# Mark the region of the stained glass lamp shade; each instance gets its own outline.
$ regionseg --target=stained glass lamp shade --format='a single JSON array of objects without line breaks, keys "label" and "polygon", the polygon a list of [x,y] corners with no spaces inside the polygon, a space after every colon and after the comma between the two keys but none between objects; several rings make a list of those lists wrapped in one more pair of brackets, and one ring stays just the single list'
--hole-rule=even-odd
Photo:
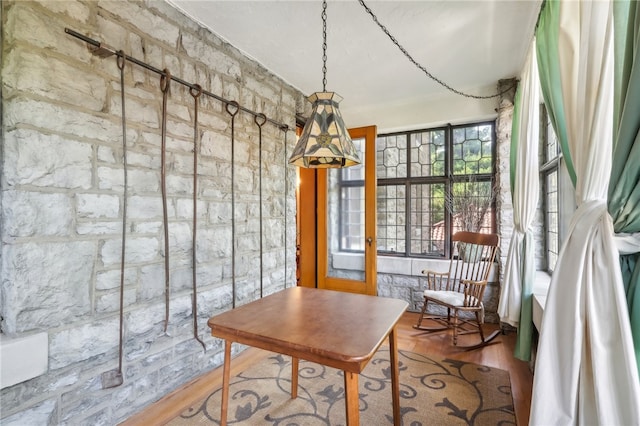
[{"label": "stained glass lamp shade", "polygon": [[343,120],[337,104],[343,99],[334,92],[316,92],[307,98],[312,104],[312,113],[306,124],[289,160],[289,163],[300,167],[311,168],[337,168],[353,166],[361,163]]}]

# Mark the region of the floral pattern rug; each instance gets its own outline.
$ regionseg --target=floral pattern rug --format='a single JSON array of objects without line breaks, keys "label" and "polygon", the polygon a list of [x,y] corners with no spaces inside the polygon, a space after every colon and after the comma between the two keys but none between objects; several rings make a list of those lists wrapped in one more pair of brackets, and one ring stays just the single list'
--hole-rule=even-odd
[{"label": "floral pattern rug", "polygon": [[[515,425],[516,421],[508,371],[450,359],[435,359],[429,356],[406,351],[399,351],[401,424],[408,426],[433,425]],[[233,425],[329,426],[345,424],[344,384],[343,371],[300,360],[298,397],[293,401],[290,397],[291,375],[291,358],[286,356],[274,354],[231,379],[228,424]],[[393,425],[389,356],[388,348],[382,347],[359,376],[360,425]],[[192,425],[220,425],[220,409],[221,389],[217,388],[206,398],[184,411],[168,424],[173,426]]]}]

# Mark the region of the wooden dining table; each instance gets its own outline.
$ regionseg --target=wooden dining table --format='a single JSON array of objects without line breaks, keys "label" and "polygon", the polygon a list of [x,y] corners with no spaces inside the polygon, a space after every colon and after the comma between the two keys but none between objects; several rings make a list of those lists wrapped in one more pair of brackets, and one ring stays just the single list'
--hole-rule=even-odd
[{"label": "wooden dining table", "polygon": [[234,342],[286,355],[292,356],[291,398],[297,398],[299,358],[344,371],[346,423],[351,426],[359,424],[359,408],[358,377],[383,342],[388,338],[391,370],[391,391],[394,425],[400,425],[400,414],[396,324],[409,305],[404,300],[304,287],[292,287],[212,317],[208,322],[212,335],[225,340],[221,413],[221,425],[227,425],[230,377],[231,347]]}]

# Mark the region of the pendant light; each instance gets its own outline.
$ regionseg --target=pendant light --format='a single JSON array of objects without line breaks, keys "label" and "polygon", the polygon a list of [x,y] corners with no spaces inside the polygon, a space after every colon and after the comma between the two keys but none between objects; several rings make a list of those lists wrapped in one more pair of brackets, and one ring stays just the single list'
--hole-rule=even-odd
[{"label": "pendant light", "polygon": [[312,104],[312,112],[304,127],[301,135],[289,159],[289,163],[303,168],[341,168],[360,164],[360,160],[354,145],[350,137],[338,107],[339,103],[342,99],[337,93],[326,91],[327,34],[326,29],[326,17],[327,1],[323,0],[322,20],[323,24],[323,91],[312,94],[307,98]]}]

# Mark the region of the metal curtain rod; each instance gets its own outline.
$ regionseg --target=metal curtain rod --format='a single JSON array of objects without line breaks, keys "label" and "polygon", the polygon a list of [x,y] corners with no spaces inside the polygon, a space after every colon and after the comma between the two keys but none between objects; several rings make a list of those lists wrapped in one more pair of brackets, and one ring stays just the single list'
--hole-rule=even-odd
[{"label": "metal curtain rod", "polygon": [[[125,59],[138,65],[146,69],[161,75],[165,75],[164,71],[159,69],[128,55],[100,42],[90,38],[71,29],[65,27],[65,33],[73,36],[101,50],[97,55],[104,56],[108,56],[105,53],[121,56]],[[240,110],[262,119],[264,115],[239,105],[234,101],[228,100],[205,90],[201,90],[203,94],[214,98],[227,105],[232,105]],[[196,84],[189,83],[173,75],[169,75],[171,79],[193,90],[199,90]],[[289,130],[289,126],[274,120],[266,118],[266,120],[285,132]]]}]

